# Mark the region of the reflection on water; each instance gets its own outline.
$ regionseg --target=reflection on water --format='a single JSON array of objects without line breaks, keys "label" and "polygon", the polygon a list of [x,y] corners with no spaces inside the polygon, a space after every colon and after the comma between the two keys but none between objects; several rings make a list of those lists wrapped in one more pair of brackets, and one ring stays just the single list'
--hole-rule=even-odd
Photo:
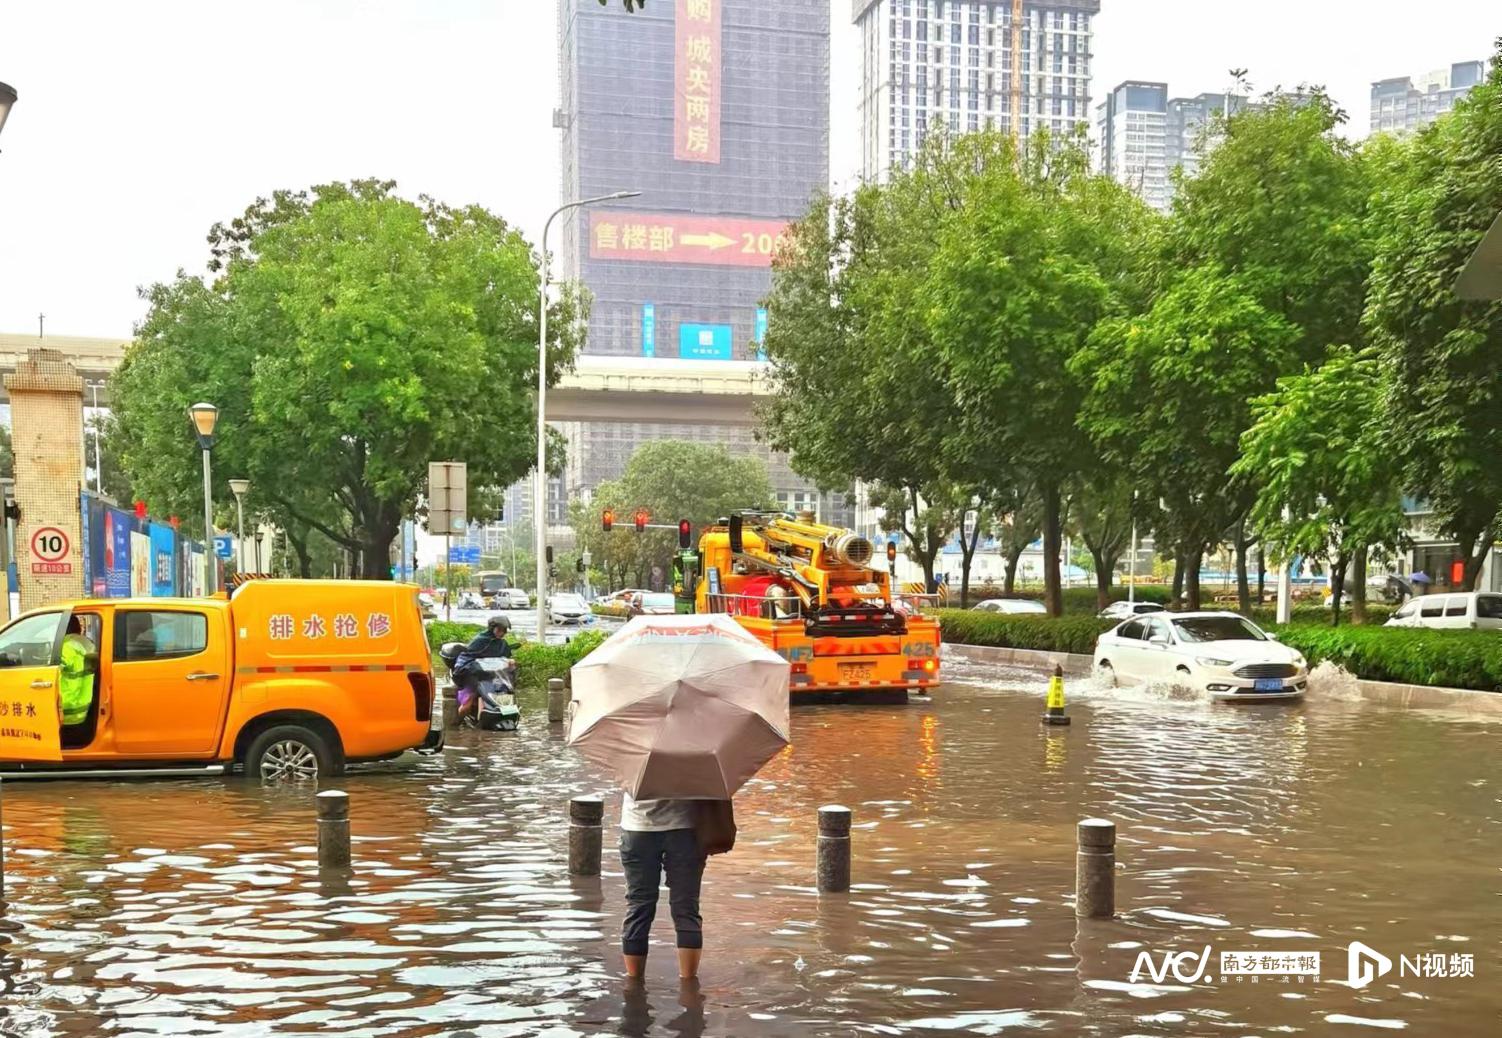
[{"label": "reflection on water", "polygon": [[[351,794],[355,864],[349,875],[318,873],[311,790],[264,791],[243,781],[11,784],[5,791],[7,909],[0,926],[0,1034],[279,1035],[804,1035],[1047,1032],[1061,1034],[1327,1033],[1331,1025],[1405,1027],[1414,1033],[1497,1034],[1502,770],[1486,725],[1377,710],[1314,694],[1307,704],[1232,707],[1072,685],[1070,729],[1040,725],[1042,680],[1019,670],[988,686],[974,666],[924,707],[821,706],[795,711],[795,742],[740,797],[741,846],[709,865],[704,910],[708,943],[702,989],[679,987],[664,906],[645,989],[627,990],[617,970],[616,938],[623,886],[609,837],[603,880],[570,882],[563,867],[566,800],[604,785],[531,715],[520,735],[463,733],[441,758],[398,762],[342,780]],[[1300,984],[1127,980],[1140,950],[1198,950],[1319,950],[1327,976]],[[1076,922],[1072,908],[1074,822],[1091,814],[1118,821],[1118,920]],[[1360,992],[1344,986],[1346,944],[1356,938],[1388,954],[1473,953],[1475,979],[1385,977]],[[856,810],[854,888],[848,897],[818,897],[811,876],[817,806],[836,801]]]}]

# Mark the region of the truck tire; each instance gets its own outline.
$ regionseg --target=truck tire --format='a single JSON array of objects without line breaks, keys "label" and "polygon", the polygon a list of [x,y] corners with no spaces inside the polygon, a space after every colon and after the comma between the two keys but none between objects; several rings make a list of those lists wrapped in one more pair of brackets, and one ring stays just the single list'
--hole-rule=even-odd
[{"label": "truck tire", "polygon": [[285,724],[272,727],[258,735],[249,745],[244,764],[246,775],[265,783],[275,783],[289,781],[314,780],[339,774],[343,770],[334,751],[323,736],[301,725]]}]

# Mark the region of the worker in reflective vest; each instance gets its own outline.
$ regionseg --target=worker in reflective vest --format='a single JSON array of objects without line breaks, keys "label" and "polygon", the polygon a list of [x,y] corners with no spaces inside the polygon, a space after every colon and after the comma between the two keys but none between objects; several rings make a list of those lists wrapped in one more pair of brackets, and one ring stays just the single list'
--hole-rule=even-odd
[{"label": "worker in reflective vest", "polygon": [[78,617],[71,617],[61,648],[60,694],[64,725],[77,725],[87,720],[93,697],[93,673],[98,649],[82,633]]}]

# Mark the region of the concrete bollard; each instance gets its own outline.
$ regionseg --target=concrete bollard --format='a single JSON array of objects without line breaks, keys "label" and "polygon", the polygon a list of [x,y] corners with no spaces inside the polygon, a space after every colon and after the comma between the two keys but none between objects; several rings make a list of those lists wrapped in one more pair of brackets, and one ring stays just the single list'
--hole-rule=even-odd
[{"label": "concrete bollard", "polygon": [[1115,824],[1108,819],[1083,819],[1077,826],[1076,910],[1078,916],[1092,918],[1109,918],[1115,915]]},{"label": "concrete bollard", "polygon": [[318,847],[319,868],[347,868],[351,861],[351,849],[348,794],[342,791],[328,790],[317,793]]},{"label": "concrete bollard", "polygon": [[562,678],[549,678],[548,683],[548,719],[551,724],[561,724],[564,720],[569,696]]},{"label": "concrete bollard", "polygon": [[849,891],[851,880],[851,827],[852,813],[849,808],[837,805],[829,805],[819,808],[816,870],[817,886],[819,893],[843,893]]},{"label": "concrete bollard", "polygon": [[572,876],[597,877],[601,874],[603,802],[599,797],[575,797],[569,802],[569,820],[568,870]]},{"label": "concrete bollard", "polygon": [[1043,723],[1052,726],[1069,726],[1072,720],[1065,714],[1065,698],[1063,680],[1063,673],[1061,665],[1056,664],[1048,687],[1046,712],[1042,719]]}]

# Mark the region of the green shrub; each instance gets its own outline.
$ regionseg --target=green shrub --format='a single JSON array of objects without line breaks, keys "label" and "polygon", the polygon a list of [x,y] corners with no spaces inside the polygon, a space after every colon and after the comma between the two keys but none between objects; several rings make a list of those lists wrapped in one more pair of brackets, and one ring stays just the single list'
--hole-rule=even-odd
[{"label": "green shrub", "polygon": [[[1302,625],[1319,625],[1332,626],[1332,610],[1322,605],[1294,605],[1291,623]],[[1390,616],[1396,607],[1381,603],[1367,605],[1367,626],[1381,626]],[[1264,627],[1276,623],[1276,605],[1253,607],[1248,617]],[[1343,605],[1341,613],[1341,626],[1351,624],[1348,603]]]},{"label": "green shrub", "polygon": [[[1093,586],[1062,588],[1065,614],[1094,614],[1098,612],[1096,590]],[[1008,595],[998,586],[982,586],[972,585],[969,598],[972,606],[983,600],[995,598],[1009,598],[1042,601],[1044,596],[1040,589],[1027,588]],[[1166,605],[1170,600],[1171,588],[1163,585],[1138,585],[1135,600]],[[1127,601],[1129,594],[1126,586],[1113,586],[1110,592],[1110,601]],[[959,600],[958,585],[951,576],[950,600],[957,605]]]},{"label": "green shrub", "polygon": [[435,651],[445,643],[458,641],[469,642],[484,628],[478,624],[434,620],[427,625],[427,635],[430,648]]},{"label": "green shrub", "polygon": [[596,615],[624,618],[628,616],[628,610],[624,604],[616,603],[605,604],[599,603],[592,603],[590,607],[592,612]]},{"label": "green shrub", "polygon": [[589,654],[606,639],[605,632],[597,630],[586,630],[572,636],[566,644],[541,644],[534,642],[525,642],[518,646],[515,653],[518,663],[517,686],[522,689],[545,688],[548,679],[564,677],[573,665]]},{"label": "green shrub", "polygon": [[1275,630],[1280,641],[1303,652],[1311,666],[1327,660],[1363,679],[1488,691],[1502,691],[1502,635],[1490,631],[1404,629],[1367,626],[1337,628],[1311,624],[1291,624]]},{"label": "green shrub", "polygon": [[957,609],[938,610],[943,641],[966,644],[1091,655],[1098,635],[1114,626],[1114,621],[1099,620],[1092,616],[1054,618],[1038,616],[1012,616]]}]

